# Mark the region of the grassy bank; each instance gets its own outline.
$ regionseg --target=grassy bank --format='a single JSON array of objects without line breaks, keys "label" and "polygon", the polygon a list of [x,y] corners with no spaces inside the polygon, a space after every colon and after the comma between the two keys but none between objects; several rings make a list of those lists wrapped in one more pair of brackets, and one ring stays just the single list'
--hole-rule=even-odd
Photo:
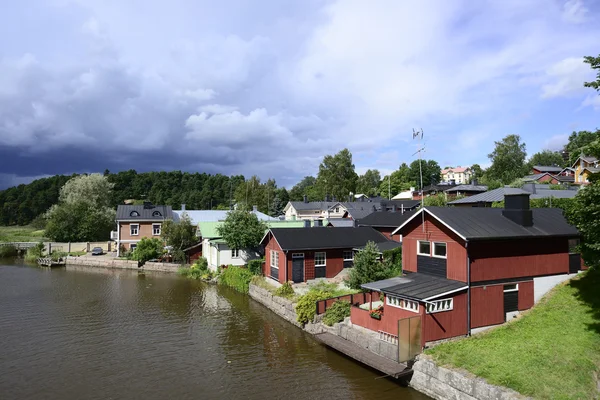
[{"label": "grassy bank", "polygon": [[600,370],[600,286],[600,273],[590,271],[584,275],[554,289],[533,309],[519,319],[500,328],[467,339],[438,346],[425,352],[443,365],[460,367],[486,379],[491,383],[509,387],[525,395],[543,399],[564,399],[597,398],[597,375]]},{"label": "grassy bank", "polygon": [[30,226],[0,226],[0,242],[34,242],[45,241],[48,239],[44,237],[44,231]]}]

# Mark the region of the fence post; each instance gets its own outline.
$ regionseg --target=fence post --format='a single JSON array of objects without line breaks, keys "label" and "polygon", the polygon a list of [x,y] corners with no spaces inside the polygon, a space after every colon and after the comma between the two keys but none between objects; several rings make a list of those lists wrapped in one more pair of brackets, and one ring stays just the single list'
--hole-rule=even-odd
[{"label": "fence post", "polygon": [[68,242],[68,251],[66,252],[71,253],[71,242]]},{"label": "fence post", "polygon": [[88,241],[86,244],[86,251],[89,252],[90,250],[90,244]]},{"label": "fence post", "polygon": [[109,240],[107,243],[107,252],[111,252],[111,243]]},{"label": "fence post", "polygon": [[50,241],[48,244],[48,255],[51,255],[52,253],[52,244]]}]

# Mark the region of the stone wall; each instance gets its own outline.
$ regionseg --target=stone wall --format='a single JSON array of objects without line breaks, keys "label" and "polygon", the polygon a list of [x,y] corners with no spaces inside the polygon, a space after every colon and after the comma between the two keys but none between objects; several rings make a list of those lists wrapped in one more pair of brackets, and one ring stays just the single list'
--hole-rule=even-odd
[{"label": "stone wall", "polygon": [[297,322],[297,315],[294,308],[294,304],[289,300],[273,295],[267,290],[255,285],[250,284],[249,289],[249,293],[250,297],[262,304],[278,315],[296,326],[302,328],[301,324]]},{"label": "stone wall", "polygon": [[413,373],[410,384],[413,388],[437,400],[448,400],[452,399],[469,400],[526,399],[526,397],[521,395],[517,392],[510,389],[489,384],[483,379],[462,370],[453,370],[438,366],[428,355],[420,354],[417,358],[413,366]]},{"label": "stone wall", "polygon": [[84,256],[80,257],[66,257],[66,265],[77,265],[95,267],[109,268],[124,269],[133,269],[137,270],[138,266],[137,261],[123,260],[117,259],[110,257],[104,257],[100,256],[92,257],[93,256],[87,257]]},{"label": "stone wall", "polygon": [[146,262],[142,267],[141,269],[145,271],[158,271],[163,272],[176,273],[181,266],[180,264],[172,263],[150,262]]},{"label": "stone wall", "polygon": [[351,323],[350,318],[346,318],[343,322],[335,324],[333,327],[327,327],[326,325],[322,324],[324,330],[341,337],[380,356],[384,357],[397,362],[398,360],[398,346],[396,345],[380,339],[378,333],[373,331]]}]

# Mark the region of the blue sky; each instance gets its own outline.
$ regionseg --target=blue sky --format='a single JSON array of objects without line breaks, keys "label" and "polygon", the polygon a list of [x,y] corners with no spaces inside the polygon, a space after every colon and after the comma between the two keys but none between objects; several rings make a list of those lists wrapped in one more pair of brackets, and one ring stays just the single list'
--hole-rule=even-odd
[{"label": "blue sky", "polygon": [[0,19],[0,188],[57,173],[115,171],[133,168],[141,171],[174,169],[275,178],[280,185],[290,186],[303,176],[316,173],[322,157],[347,147],[352,151],[358,172],[374,167],[385,173],[413,160],[416,143],[411,140],[413,127],[425,130],[426,157],[445,165],[488,164],[487,154],[493,149],[493,142],[508,134],[520,134],[530,154],[545,148],[559,149],[571,131],[600,128],[600,95],[581,84],[595,75],[581,57],[600,54],[600,4],[591,0],[418,1],[377,0],[232,1],[176,0],[168,2],[133,0],[25,0],[18,2],[2,0]]}]

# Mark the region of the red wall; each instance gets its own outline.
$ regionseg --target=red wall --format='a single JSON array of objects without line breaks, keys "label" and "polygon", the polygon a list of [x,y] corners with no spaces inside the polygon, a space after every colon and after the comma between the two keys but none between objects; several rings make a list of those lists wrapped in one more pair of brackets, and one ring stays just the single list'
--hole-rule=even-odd
[{"label": "red wall", "polygon": [[538,178],[538,182],[542,183],[543,182],[547,182],[551,184],[557,184],[559,181],[551,175],[548,174],[543,176],[539,179]]},{"label": "red wall", "polygon": [[351,308],[351,323],[367,328],[376,332],[380,330],[398,336],[398,320],[400,319],[417,316],[420,314],[388,305],[384,305],[384,312],[380,321],[369,316],[369,311],[354,307]]},{"label": "red wall", "polygon": [[377,227],[373,226],[374,229],[380,232],[387,238],[394,241],[400,242],[400,234],[392,235],[392,232],[398,227]]},{"label": "red wall", "polygon": [[526,281],[524,282],[518,282],[518,308],[520,311],[529,309],[529,308],[533,307],[534,303],[534,281]]},{"label": "red wall", "polygon": [[426,314],[426,308],[421,306],[421,313],[423,317],[422,324],[422,339],[423,343],[433,341],[459,336],[467,334],[467,293],[465,292],[457,295],[453,297],[453,310],[429,314]]},{"label": "red wall", "polygon": [[[287,255],[287,260],[288,280],[292,281],[292,253],[304,253],[304,277],[305,281],[315,279],[315,274],[314,257],[315,251],[289,251]],[[343,253],[344,249],[333,249],[331,250],[322,250],[326,252],[326,278],[333,278],[343,270]],[[283,258],[280,254],[280,263]],[[349,248],[344,250],[350,250]]]},{"label": "red wall", "polygon": [[417,244],[418,240],[424,240],[442,242],[447,242],[447,278],[464,282],[467,282],[466,251],[463,245],[463,241],[456,235],[450,231],[446,234],[447,228],[442,229],[443,225],[427,214],[425,220],[425,230],[423,232],[421,215],[417,217],[403,230],[405,234],[402,240],[403,266],[404,270],[413,272],[417,272]]},{"label": "red wall", "polygon": [[[286,265],[285,259],[286,255],[281,249],[279,245],[271,233],[269,233],[265,247],[265,262],[263,266],[263,276],[270,277],[271,255],[271,250],[279,251],[279,282],[283,284],[286,280],[285,270],[284,266]],[[287,275],[289,276],[291,281],[291,275]]]},{"label": "red wall", "polygon": [[[504,284],[497,284],[495,285],[490,285],[474,287],[471,290],[471,327],[474,328],[505,323],[504,304]],[[534,304],[534,281],[528,281],[514,282],[519,284],[518,299],[518,310],[522,311],[531,308]]]},{"label": "red wall", "polygon": [[504,241],[470,242],[469,247],[469,254],[471,258],[471,282],[510,278],[527,277],[568,273],[569,266],[568,245],[568,238],[550,238],[548,239],[539,239]]}]

